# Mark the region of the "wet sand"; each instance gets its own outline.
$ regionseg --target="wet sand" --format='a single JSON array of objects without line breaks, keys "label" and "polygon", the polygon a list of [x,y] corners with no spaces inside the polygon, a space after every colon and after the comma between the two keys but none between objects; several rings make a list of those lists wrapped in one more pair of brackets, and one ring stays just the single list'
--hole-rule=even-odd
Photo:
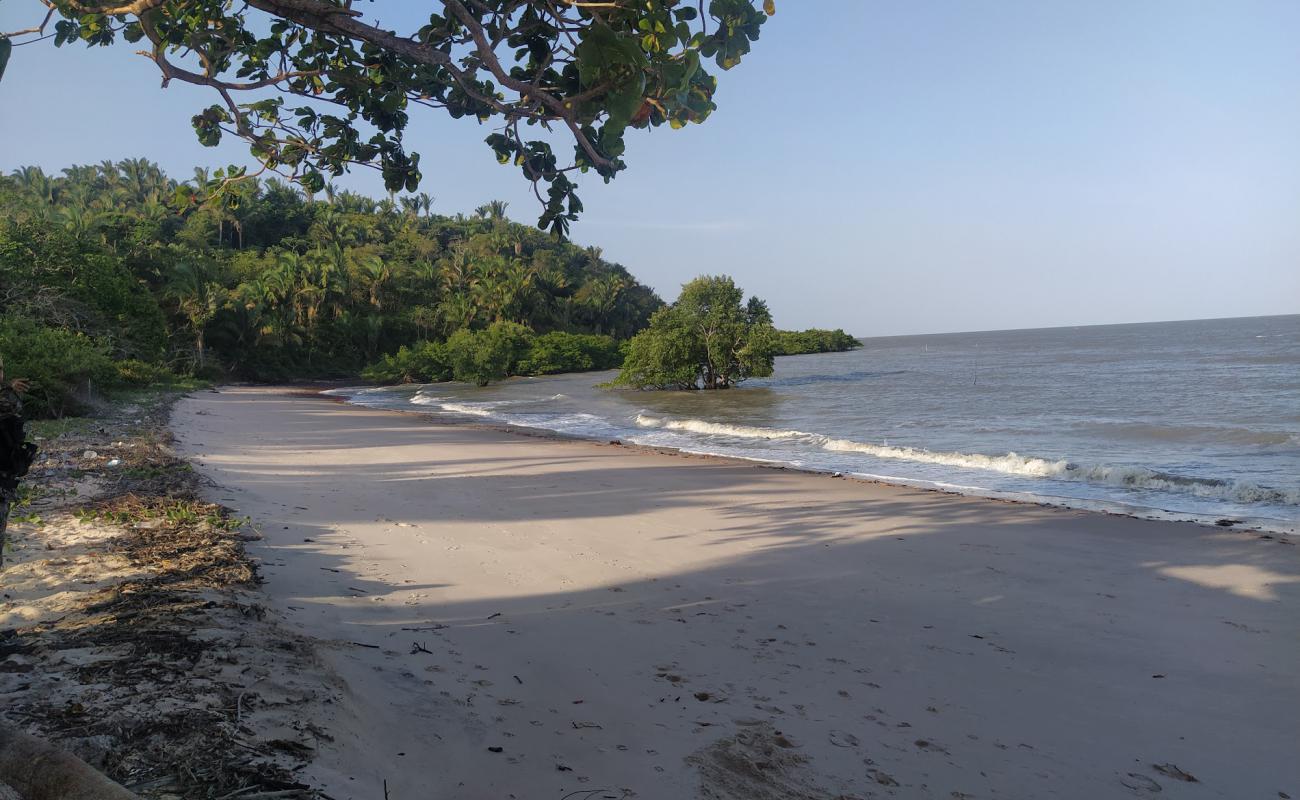
[{"label": "wet sand", "polygon": [[210,497],[252,517],[266,537],[251,549],[263,562],[271,605],[293,630],[321,640],[320,657],[342,680],[310,721],[329,733],[308,776],[335,798],[392,798],[909,798],[1300,797],[1296,744],[1300,737],[1300,560],[1291,541],[1249,533],[953,496],[725,461],[429,422],[415,415],[364,409],[267,388],[229,388],[183,400],[172,421],[182,449],[215,484]]}]

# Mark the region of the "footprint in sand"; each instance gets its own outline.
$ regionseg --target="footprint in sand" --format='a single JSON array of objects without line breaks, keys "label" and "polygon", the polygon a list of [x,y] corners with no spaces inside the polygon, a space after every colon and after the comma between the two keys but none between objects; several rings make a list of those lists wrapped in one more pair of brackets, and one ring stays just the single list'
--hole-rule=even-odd
[{"label": "footprint in sand", "polygon": [[1162,792],[1161,785],[1149,777],[1138,773],[1128,773],[1120,777],[1120,783],[1138,794],[1143,796]]}]

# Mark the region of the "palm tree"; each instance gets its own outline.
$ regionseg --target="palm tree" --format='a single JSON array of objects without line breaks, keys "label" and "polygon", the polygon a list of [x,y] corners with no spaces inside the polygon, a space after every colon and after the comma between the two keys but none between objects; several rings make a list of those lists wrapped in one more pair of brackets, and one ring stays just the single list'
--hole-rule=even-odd
[{"label": "palm tree", "polygon": [[497,200],[492,200],[487,203],[479,206],[475,208],[474,213],[478,218],[490,220],[494,222],[501,222],[506,220],[505,213],[509,203],[505,201]]},{"label": "palm tree", "polygon": [[387,262],[378,256],[370,256],[359,263],[356,267],[367,285],[369,305],[377,311],[382,310],[382,301],[380,295],[382,288],[392,277],[392,271]]},{"label": "palm tree", "polygon": [[195,341],[196,365],[199,370],[203,369],[205,356],[204,337],[206,325],[212,320],[227,300],[228,292],[222,285],[214,280],[211,268],[197,261],[187,261],[175,266],[170,275],[164,292],[166,296],[176,301],[178,309],[190,325]]}]

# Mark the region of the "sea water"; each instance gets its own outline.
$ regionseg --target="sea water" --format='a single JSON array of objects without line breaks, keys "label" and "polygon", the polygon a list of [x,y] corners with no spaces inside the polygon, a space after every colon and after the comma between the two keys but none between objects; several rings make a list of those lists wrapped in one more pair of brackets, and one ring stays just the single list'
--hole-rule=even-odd
[{"label": "sea water", "polygon": [[614,372],[513,379],[483,388],[451,383],[337,390],[354,403],[458,419],[506,423],[575,435],[757,460],[956,492],[1206,522],[1228,520],[1286,534],[1300,531],[1300,315],[1233,319],[869,338],[854,352],[777,358],[773,377],[751,380],[727,392],[659,392],[598,389]]}]

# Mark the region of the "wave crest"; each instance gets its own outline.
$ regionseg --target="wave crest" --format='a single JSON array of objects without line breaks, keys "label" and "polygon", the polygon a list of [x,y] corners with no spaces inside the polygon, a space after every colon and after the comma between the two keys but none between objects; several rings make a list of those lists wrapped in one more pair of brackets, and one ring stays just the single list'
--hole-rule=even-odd
[{"label": "wave crest", "polygon": [[686,431],[711,435],[730,436],[742,438],[753,438],[770,440],[815,437],[816,435],[794,430],[783,430],[758,427],[717,423],[694,419],[676,420],[662,419],[639,413],[636,418],[637,425],[641,427]]},{"label": "wave crest", "polygon": [[1185,493],[1204,498],[1224,500],[1246,504],[1265,503],[1300,506],[1300,490],[1284,491],[1246,482],[1233,482],[1216,479],[1182,476],[1141,467],[1100,464],[1080,464],[1063,459],[1055,460],[1009,452],[1003,455],[934,451],[913,447],[873,444],[798,431],[716,423],[693,419],[673,420],[638,414],[635,421],[641,427],[692,432],[709,435],[768,440],[803,440],[826,451],[860,454],[878,458],[997,472],[1011,475],[1082,482],[1132,489]]}]

